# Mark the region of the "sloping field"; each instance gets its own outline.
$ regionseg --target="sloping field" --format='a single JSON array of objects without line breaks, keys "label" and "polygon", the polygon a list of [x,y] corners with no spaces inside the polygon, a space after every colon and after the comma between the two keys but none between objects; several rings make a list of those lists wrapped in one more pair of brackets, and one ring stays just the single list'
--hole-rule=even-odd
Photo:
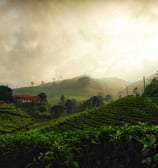
[{"label": "sloping field", "polygon": [[30,116],[25,112],[20,109],[15,107],[14,105],[8,104],[0,104],[0,134],[3,133],[8,133],[18,131],[22,129],[26,129],[25,128],[30,126],[31,123],[32,125],[32,120]]},{"label": "sloping field", "polygon": [[[153,124],[157,124],[158,114],[157,100],[153,100],[149,98],[141,97],[126,97],[99,108],[93,109],[55,120],[41,123],[32,127],[32,131],[28,132],[20,132],[13,134],[0,135],[0,166],[10,168],[19,168],[23,167],[32,168],[43,168],[47,167],[64,168],[104,168],[102,167],[113,168],[154,168],[158,168],[158,126]],[[149,124],[143,123],[136,123],[139,121],[147,122]],[[123,122],[129,122],[127,123],[121,123]]]},{"label": "sloping field", "polygon": [[55,121],[50,121],[42,124],[36,127],[37,130],[46,131],[53,131],[60,132],[74,130],[81,130],[85,128],[93,127],[97,128],[106,125],[119,125],[123,123],[123,122],[127,122],[133,124],[135,124],[140,121],[149,123],[153,124],[157,124],[158,122],[158,105],[156,104],[156,100],[152,100],[151,98],[143,97],[137,97],[129,96],[131,97],[126,97],[113,102],[107,105],[82,112],[69,116],[59,119]]}]

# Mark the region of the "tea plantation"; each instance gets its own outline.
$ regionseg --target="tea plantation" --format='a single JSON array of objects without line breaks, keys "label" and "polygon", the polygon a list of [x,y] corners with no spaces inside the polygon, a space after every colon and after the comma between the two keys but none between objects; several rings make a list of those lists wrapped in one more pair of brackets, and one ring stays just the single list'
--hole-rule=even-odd
[{"label": "tea plantation", "polygon": [[158,100],[149,98],[147,97],[136,97],[130,96],[118,100],[111,103],[98,108],[93,108],[93,109],[78,113],[75,114],[70,116],[64,117],[55,121],[51,121],[44,123],[43,123],[36,127],[36,130],[40,130],[41,132],[52,131],[59,132],[80,130],[91,127],[97,128],[106,125],[119,125],[125,122],[127,122],[131,124],[135,124],[140,121],[152,124],[157,124],[158,122]]},{"label": "tea plantation", "polygon": [[0,167],[9,168],[72,168],[128,168],[158,168],[158,109],[157,100],[146,97],[125,97],[104,106],[78,113],[58,119],[37,124],[30,126],[30,130],[9,134],[4,134],[0,136]]},{"label": "tea plantation", "polygon": [[31,126],[33,123],[31,118],[27,113],[20,109],[16,107],[14,106],[16,105],[10,104],[0,104],[0,134],[5,133],[10,133],[22,130],[24,129],[24,130]]}]

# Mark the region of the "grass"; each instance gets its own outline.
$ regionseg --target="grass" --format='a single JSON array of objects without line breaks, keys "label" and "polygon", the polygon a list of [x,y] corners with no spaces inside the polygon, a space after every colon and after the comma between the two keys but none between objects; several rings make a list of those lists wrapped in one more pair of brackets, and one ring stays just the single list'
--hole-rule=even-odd
[{"label": "grass", "polygon": [[28,128],[31,124],[33,124],[31,117],[27,114],[27,113],[11,104],[1,104],[0,107],[0,134],[5,133],[9,133],[18,131],[24,129]]}]

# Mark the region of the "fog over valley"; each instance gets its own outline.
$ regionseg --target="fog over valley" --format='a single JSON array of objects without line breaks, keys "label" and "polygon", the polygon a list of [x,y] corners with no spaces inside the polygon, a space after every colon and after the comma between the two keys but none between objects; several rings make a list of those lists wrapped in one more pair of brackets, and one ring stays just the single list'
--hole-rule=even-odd
[{"label": "fog over valley", "polygon": [[19,87],[29,85],[32,80],[35,84],[40,84],[41,81],[48,82],[55,80],[60,80],[86,74],[96,78],[109,77],[115,77],[130,81],[135,81],[141,79],[143,75],[148,76],[153,74],[157,71],[158,59],[158,0],[144,0],[59,0],[0,0],[0,84],[7,84],[12,87]]}]

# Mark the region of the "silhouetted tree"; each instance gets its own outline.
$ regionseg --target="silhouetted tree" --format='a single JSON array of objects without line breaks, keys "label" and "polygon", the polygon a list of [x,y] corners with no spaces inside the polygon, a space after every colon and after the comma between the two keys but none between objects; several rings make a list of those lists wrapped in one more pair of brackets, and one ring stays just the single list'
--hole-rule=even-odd
[{"label": "silhouetted tree", "polygon": [[158,97],[158,79],[156,78],[154,78],[148,86],[147,85],[143,94],[143,96],[156,97]]},{"label": "silhouetted tree", "polygon": [[42,102],[46,102],[47,100],[47,98],[46,93],[42,92],[37,95],[41,103]]},{"label": "silhouetted tree", "polygon": [[95,107],[99,106],[99,105],[103,104],[103,102],[101,98],[97,96],[93,96],[95,97],[92,97],[92,106]]},{"label": "silhouetted tree", "polygon": [[107,94],[104,99],[106,102],[110,102],[112,100],[112,96],[109,94]]},{"label": "silhouetted tree", "polygon": [[12,89],[7,86],[1,85],[0,88],[0,100],[4,101],[5,102],[12,102]]},{"label": "silhouetted tree", "polygon": [[53,77],[52,79],[53,81],[53,85],[55,85],[56,81],[55,83],[56,79],[56,78]]},{"label": "silhouetted tree", "polygon": [[52,116],[55,118],[59,117],[64,114],[65,110],[63,106],[59,105],[54,105],[51,109]]},{"label": "silhouetted tree", "polygon": [[35,84],[32,80],[31,83],[32,88]]},{"label": "silhouetted tree", "polygon": [[59,105],[60,105],[64,107],[65,106],[65,102],[66,102],[64,94],[62,94],[59,101]]},{"label": "silhouetted tree", "polygon": [[87,109],[100,106],[101,105],[103,105],[103,98],[100,96],[94,96],[90,98],[84,102],[81,108],[81,110]]},{"label": "silhouetted tree", "polygon": [[81,86],[82,87],[88,86],[90,82],[91,78],[90,80],[90,77],[86,76],[84,76],[80,78],[79,77],[78,82]]},{"label": "silhouetted tree", "polygon": [[77,103],[75,99],[69,100],[71,99],[68,99],[65,104],[65,108],[67,113],[72,113],[77,112],[78,108],[77,110]]},{"label": "silhouetted tree", "polygon": [[41,85],[44,85],[44,81],[41,81]]},{"label": "silhouetted tree", "polygon": [[133,93],[136,95],[134,96],[139,96],[138,89],[136,86],[133,90]]}]

